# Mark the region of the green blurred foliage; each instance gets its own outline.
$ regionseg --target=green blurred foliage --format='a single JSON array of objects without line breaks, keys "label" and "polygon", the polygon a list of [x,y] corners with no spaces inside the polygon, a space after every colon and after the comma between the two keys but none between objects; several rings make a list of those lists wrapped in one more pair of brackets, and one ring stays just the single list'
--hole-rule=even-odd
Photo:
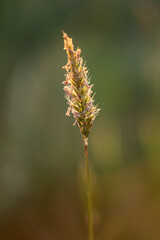
[{"label": "green blurred foliage", "polygon": [[158,0],[117,0],[113,1],[97,0],[78,1],[74,0],[1,0],[0,5],[0,130],[1,135],[0,142],[0,239],[5,240],[38,240],[87,239],[87,228],[84,159],[82,140],[77,126],[72,127],[73,119],[65,116],[67,106],[65,102],[63,88],[61,83],[64,79],[64,71],[61,67],[66,64],[67,59],[63,48],[62,29],[73,39],[75,47],[79,46],[82,50],[82,55],[87,62],[96,95],[96,101],[102,109],[94,124],[89,140],[89,156],[92,168],[92,186],[94,209],[95,239],[100,240],[108,239],[113,240],[160,240],[160,160],[160,42],[160,4]]}]

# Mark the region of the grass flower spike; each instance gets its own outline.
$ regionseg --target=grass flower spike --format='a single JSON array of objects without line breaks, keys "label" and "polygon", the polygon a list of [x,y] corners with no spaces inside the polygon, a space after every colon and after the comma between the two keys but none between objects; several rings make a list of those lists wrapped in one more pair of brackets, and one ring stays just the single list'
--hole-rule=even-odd
[{"label": "grass flower spike", "polygon": [[94,94],[92,97],[92,90],[93,85],[90,85],[90,83],[88,75],[88,71],[84,63],[83,64],[83,60],[80,56],[81,52],[81,50],[79,47],[75,52],[71,37],[70,39],[67,34],[63,32],[64,44],[64,50],[66,50],[68,58],[68,62],[67,63],[63,68],[65,68],[67,73],[66,74],[66,80],[62,83],[66,86],[64,86],[64,90],[66,94],[66,98],[69,106],[66,115],[69,116],[71,111],[75,120],[74,126],[77,123],[79,127],[83,137],[86,141],[87,143],[88,136],[93,122],[99,111],[99,109],[93,104],[94,102]]},{"label": "grass flower spike", "polygon": [[71,38],[69,38],[67,34],[63,32],[64,44],[64,50],[66,50],[68,58],[68,63],[62,68],[66,69],[66,79],[63,83],[67,101],[68,105],[68,109],[66,113],[67,116],[70,116],[71,111],[75,120],[74,125],[77,123],[79,127],[83,137],[85,154],[86,164],[87,188],[88,210],[88,220],[89,240],[93,240],[93,227],[92,206],[91,196],[90,183],[90,177],[88,157],[88,136],[93,123],[96,117],[100,110],[97,106],[94,105],[94,93],[92,96],[92,89],[93,85],[90,85],[90,83],[88,75],[88,71],[83,60],[80,56],[81,52],[81,48],[77,48],[77,50],[74,50],[74,46]]}]

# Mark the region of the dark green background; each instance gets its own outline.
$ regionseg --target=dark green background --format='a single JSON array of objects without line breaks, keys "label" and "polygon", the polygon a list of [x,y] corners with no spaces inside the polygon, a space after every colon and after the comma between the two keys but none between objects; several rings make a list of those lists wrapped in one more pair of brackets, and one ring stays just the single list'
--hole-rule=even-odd
[{"label": "dark green background", "polygon": [[1,0],[0,5],[0,240],[87,240],[87,214],[85,188],[85,165],[82,140],[78,127],[73,127],[74,120],[65,116],[67,106],[63,91],[64,71],[61,67],[66,64],[67,58],[63,46],[62,29],[72,37],[75,47],[79,46],[82,50],[82,55],[87,64],[96,95],[96,102],[102,110],[94,123],[89,139],[89,158],[92,170],[92,191],[93,195],[95,240],[160,240],[160,68],[160,5],[158,0],[105,0],[14,0]]}]

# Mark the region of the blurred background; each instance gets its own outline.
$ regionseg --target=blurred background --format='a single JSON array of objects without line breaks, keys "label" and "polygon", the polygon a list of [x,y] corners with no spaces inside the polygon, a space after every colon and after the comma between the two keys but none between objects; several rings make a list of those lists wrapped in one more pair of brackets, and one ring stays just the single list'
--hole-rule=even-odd
[{"label": "blurred background", "polygon": [[89,139],[89,159],[91,164],[95,238],[97,240],[160,240],[160,234],[160,64],[160,2],[156,0],[64,0],[0,0],[0,7],[0,240],[87,240],[87,216],[85,176],[85,165],[82,138],[77,126],[73,127],[74,120],[65,116],[67,107],[62,84],[65,72],[61,67],[66,64],[67,58],[63,46],[62,29],[72,37],[75,47],[79,46],[82,50],[82,55],[87,64],[96,95],[96,102],[102,110],[94,123]]}]

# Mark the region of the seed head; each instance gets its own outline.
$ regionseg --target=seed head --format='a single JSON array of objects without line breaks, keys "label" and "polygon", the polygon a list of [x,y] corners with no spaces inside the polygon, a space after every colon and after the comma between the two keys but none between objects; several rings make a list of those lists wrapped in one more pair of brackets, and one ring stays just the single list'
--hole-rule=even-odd
[{"label": "seed head", "polygon": [[65,96],[67,100],[67,102],[69,106],[66,113],[67,116],[70,116],[71,111],[75,120],[74,125],[77,123],[79,127],[82,134],[83,138],[87,140],[88,138],[89,133],[92,126],[93,122],[100,110],[98,107],[93,105],[94,101],[94,96],[95,94],[92,95],[92,89],[93,85],[94,84],[90,85],[90,81],[88,75],[88,71],[83,60],[80,56],[81,52],[81,48],[77,48],[77,50],[74,50],[74,46],[72,40],[72,38],[69,38],[67,34],[63,32],[64,44],[64,50],[66,50],[68,61],[66,65],[62,68],[66,69],[66,80],[63,82],[64,86]]}]

